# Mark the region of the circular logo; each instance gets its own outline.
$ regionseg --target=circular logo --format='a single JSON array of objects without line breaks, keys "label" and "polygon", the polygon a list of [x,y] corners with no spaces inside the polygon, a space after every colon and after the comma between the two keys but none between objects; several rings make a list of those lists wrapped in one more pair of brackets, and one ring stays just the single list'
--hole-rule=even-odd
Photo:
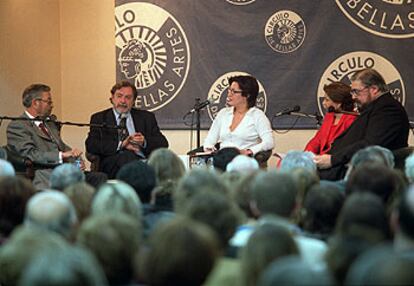
[{"label": "circular logo", "polygon": [[[208,108],[208,113],[211,120],[215,120],[214,119],[219,111],[226,106],[226,102],[227,92],[229,85],[228,79],[231,77],[243,75],[252,76],[248,73],[239,71],[233,71],[220,76],[213,84],[210,88],[207,99],[211,102]],[[263,86],[258,79],[259,91],[256,102],[256,107],[266,112],[267,100],[266,93]]]},{"label": "circular logo", "polygon": [[325,111],[322,104],[324,93],[323,87],[333,82],[340,81],[350,86],[351,81],[350,79],[356,71],[367,68],[375,68],[384,78],[392,95],[402,104],[405,105],[405,87],[401,75],[392,63],[380,55],[371,52],[363,51],[358,51],[343,55],[331,63],[322,76],[319,83],[317,94],[318,109],[322,115]]},{"label": "circular logo", "polygon": [[115,10],[115,17],[116,33],[115,37],[117,62],[116,72],[118,81],[123,80],[133,80],[139,92],[135,104],[137,108],[153,111],[162,107],[174,99],[181,89],[185,82],[188,74],[190,63],[190,51],[187,38],[182,28],[175,18],[165,10],[155,5],[148,3],[137,2],[117,6]]},{"label": "circular logo", "polygon": [[366,31],[375,35],[390,38],[409,38],[414,36],[414,19],[413,0],[336,0],[337,5],[346,16],[349,19],[355,24]]},{"label": "circular logo", "polygon": [[247,5],[252,3],[256,1],[257,0],[225,0],[229,3],[235,5]]},{"label": "circular logo", "polygon": [[277,12],[270,17],[267,22],[265,26],[265,38],[267,43],[274,51],[282,53],[289,53],[294,51],[299,48],[302,44],[305,38],[306,30],[304,22],[300,16],[294,12],[286,10],[282,10]]}]

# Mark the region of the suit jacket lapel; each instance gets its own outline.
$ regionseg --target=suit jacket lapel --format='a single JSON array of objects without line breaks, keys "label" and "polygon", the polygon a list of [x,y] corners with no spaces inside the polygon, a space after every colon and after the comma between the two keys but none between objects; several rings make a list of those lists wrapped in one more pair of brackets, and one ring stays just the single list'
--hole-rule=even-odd
[{"label": "suit jacket lapel", "polygon": [[[27,119],[26,124],[29,128],[33,129],[36,134],[40,137],[46,140],[51,141],[52,141],[52,139],[41,131],[41,129],[37,126],[33,120],[28,120]],[[30,119],[24,111],[22,118],[23,117],[29,119]]]},{"label": "suit jacket lapel", "polygon": [[49,138],[57,144],[60,151],[64,151],[66,149],[66,145],[62,140],[58,131],[55,125],[47,122],[45,122],[45,126],[46,126],[51,138]]},{"label": "suit jacket lapel", "polygon": [[145,128],[143,124],[143,121],[139,119],[138,113],[136,109],[131,109],[131,115],[134,123],[134,127],[136,132],[140,132],[145,135]]}]

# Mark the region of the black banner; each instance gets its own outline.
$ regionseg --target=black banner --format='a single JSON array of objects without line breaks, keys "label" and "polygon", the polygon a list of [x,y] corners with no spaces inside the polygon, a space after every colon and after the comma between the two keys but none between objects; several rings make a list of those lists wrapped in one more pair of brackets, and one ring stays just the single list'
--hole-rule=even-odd
[{"label": "black banner", "polygon": [[259,80],[260,90],[257,106],[265,111],[275,128],[316,128],[316,121],[311,118],[297,118],[290,116],[273,117],[277,112],[299,104],[302,112],[313,114],[323,114],[321,103],[323,85],[333,81],[349,82],[350,76],[357,70],[367,67],[374,67],[384,76],[393,95],[404,104],[409,115],[414,108],[414,102],[407,96],[414,89],[414,59],[412,55],[414,31],[414,3],[410,0],[323,0],[319,1],[299,0],[180,0],[138,1],[116,0],[115,14],[116,66],[117,81],[127,79],[136,84],[139,94],[136,103],[137,107],[154,111],[162,129],[186,129],[191,121],[191,116],[185,116],[193,107],[198,97],[202,102],[208,99],[212,102],[201,114],[203,128],[208,128],[219,109],[224,107],[228,84],[227,77],[239,74],[251,74]]}]

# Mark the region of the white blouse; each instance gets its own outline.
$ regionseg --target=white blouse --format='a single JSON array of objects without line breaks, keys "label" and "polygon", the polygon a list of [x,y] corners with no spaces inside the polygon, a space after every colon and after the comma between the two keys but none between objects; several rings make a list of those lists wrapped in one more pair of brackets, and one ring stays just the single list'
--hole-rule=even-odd
[{"label": "white blouse", "polygon": [[232,123],[234,112],[234,107],[226,107],[219,111],[206,137],[203,145],[205,149],[209,148],[213,148],[216,143],[220,142],[220,148],[229,147],[235,147],[241,150],[246,149],[250,149],[255,154],[261,151],[273,150],[274,144],[273,134],[270,122],[263,111],[255,107],[249,109],[237,127],[233,131],[229,130]]}]

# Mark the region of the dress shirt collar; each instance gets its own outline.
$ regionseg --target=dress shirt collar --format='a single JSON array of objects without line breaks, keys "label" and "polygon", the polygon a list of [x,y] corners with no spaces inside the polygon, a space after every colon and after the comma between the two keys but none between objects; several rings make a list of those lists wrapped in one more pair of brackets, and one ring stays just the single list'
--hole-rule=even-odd
[{"label": "dress shirt collar", "polygon": [[[115,117],[117,123],[118,125],[120,121],[120,117],[121,113],[119,113],[115,108],[111,109],[113,110],[113,113]],[[126,117],[127,119],[131,117],[131,115],[130,111],[126,113]]]}]

